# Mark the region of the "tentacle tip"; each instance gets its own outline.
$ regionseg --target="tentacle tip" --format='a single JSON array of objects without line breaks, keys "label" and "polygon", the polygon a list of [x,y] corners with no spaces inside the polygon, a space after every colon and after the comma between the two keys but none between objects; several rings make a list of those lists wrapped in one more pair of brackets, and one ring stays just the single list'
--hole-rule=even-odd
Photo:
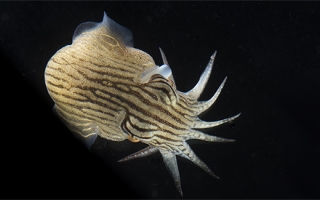
[{"label": "tentacle tip", "polygon": [[118,162],[123,162],[133,159],[133,158],[128,156],[126,157],[125,157],[117,161]]},{"label": "tentacle tip", "polygon": [[240,116],[242,112],[241,112],[235,116],[234,119]]},{"label": "tentacle tip", "polygon": [[229,76],[226,76],[221,84],[220,88],[221,86],[221,90],[224,85],[228,77]]},{"label": "tentacle tip", "polygon": [[210,173],[211,176],[219,180],[220,178],[220,177],[214,174],[215,173]]},{"label": "tentacle tip", "polygon": [[219,140],[216,141],[219,142],[234,142],[237,140],[233,139],[230,139],[222,138]]},{"label": "tentacle tip", "polygon": [[216,50],[211,57],[211,59],[215,59],[217,52]]}]

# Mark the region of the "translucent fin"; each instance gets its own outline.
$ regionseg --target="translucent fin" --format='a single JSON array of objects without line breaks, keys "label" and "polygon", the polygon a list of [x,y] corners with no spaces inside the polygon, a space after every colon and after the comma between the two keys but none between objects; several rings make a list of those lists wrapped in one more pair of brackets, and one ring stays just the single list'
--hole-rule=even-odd
[{"label": "translucent fin", "polygon": [[145,157],[155,153],[159,151],[158,150],[156,147],[149,146],[145,148],[124,158],[119,160],[118,162],[128,161],[133,159]]},{"label": "translucent fin", "polygon": [[172,74],[171,68],[167,65],[165,64],[159,67],[156,67],[150,68],[145,71],[141,74],[141,83],[145,83],[148,82],[151,77],[155,74],[159,74],[163,76],[164,78],[168,79]]},{"label": "translucent fin", "polygon": [[73,35],[72,41],[74,42],[78,36],[85,32],[87,32],[96,28],[100,23],[92,22],[83,22],[85,23],[81,23],[80,26],[79,24],[75,31]]},{"label": "translucent fin", "polygon": [[53,108],[53,111],[56,116],[67,126],[74,136],[84,144],[89,151],[90,151],[91,147],[94,143],[98,135],[100,130],[99,127],[90,121],[82,118],[77,118],[74,116],[70,116],[55,104]]},{"label": "translucent fin", "polygon": [[197,119],[192,125],[192,128],[201,129],[205,128],[209,128],[221,125],[222,124],[232,121],[236,118],[240,116],[241,113],[240,113],[236,115],[235,116],[220,120],[216,121],[209,122],[200,120],[201,119]]},{"label": "translucent fin", "polygon": [[203,91],[206,85],[211,73],[212,69],[212,68],[216,54],[216,52],[215,51],[213,55],[212,55],[208,64],[201,76],[198,82],[195,86],[194,88],[187,92],[185,94],[191,98],[197,100],[199,98]]},{"label": "translucent fin", "polygon": [[164,151],[160,151],[160,152],[162,155],[164,163],[168,170],[171,175],[172,176],[175,183],[175,185],[180,195],[183,196],[182,190],[181,187],[181,183],[180,178],[179,171],[176,159],[176,155],[170,152]]},{"label": "translucent fin", "polygon": [[209,109],[214,103],[220,94],[222,90],[227,79],[227,77],[225,77],[225,78],[221,84],[220,85],[218,89],[212,97],[208,101],[204,101],[198,102],[197,111],[196,115],[199,115]]},{"label": "translucent fin", "polygon": [[[92,145],[93,145],[98,135],[97,133],[93,131],[94,132],[89,133],[86,135],[81,134],[77,134],[74,132],[73,132],[76,138],[78,138],[87,148],[88,149],[90,150]],[[91,129],[91,127],[89,127],[89,132]]]},{"label": "translucent fin", "polygon": [[133,44],[133,39],[132,32],[128,29],[126,27],[122,26],[107,16],[107,15],[104,11],[104,15],[103,20],[101,23],[91,22],[85,22],[79,25],[76,29],[73,35],[73,41],[75,41],[77,37],[85,32],[87,32],[97,28],[104,27],[110,36],[116,38],[118,42],[119,41],[124,45],[129,47],[133,47],[134,43]]}]

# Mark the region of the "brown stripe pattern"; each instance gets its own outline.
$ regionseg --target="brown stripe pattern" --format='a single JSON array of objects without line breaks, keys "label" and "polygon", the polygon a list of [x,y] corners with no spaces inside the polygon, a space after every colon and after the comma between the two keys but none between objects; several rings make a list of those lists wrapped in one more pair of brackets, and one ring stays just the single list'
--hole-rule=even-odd
[{"label": "brown stripe pattern", "polygon": [[207,141],[227,142],[234,141],[205,134],[194,129],[209,128],[235,119],[237,116],[214,122],[203,122],[197,116],[209,108],[217,98],[223,86],[225,81],[221,85],[215,95],[209,101],[203,102],[197,101],[210,75],[214,57],[212,56],[207,68],[196,87],[187,93],[182,93],[175,89],[174,81],[164,77],[160,74],[153,74],[147,83],[140,82],[143,72],[156,65],[151,57],[147,53],[129,46],[127,39],[131,37],[131,32],[113,21],[105,15],[102,23],[91,22],[80,25],[73,39],[73,43],[61,49],[49,60],[45,72],[45,82],[49,93],[55,103],[55,111],[68,128],[87,144],[90,149],[97,135],[108,140],[121,141],[128,139],[134,142],[142,142],[150,146],[121,160],[123,161],[145,156],[160,151],[168,168],[174,179],[178,191],[182,195],[179,173],[175,156],[179,155],[192,161],[213,176],[217,177],[195,154],[185,141],[189,139],[199,139]]}]

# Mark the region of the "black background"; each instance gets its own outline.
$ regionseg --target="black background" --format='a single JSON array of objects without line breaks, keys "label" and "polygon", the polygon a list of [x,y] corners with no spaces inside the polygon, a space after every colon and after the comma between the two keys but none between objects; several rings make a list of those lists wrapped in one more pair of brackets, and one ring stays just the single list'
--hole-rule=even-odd
[{"label": "black background", "polygon": [[160,153],[141,159],[120,163],[116,161],[144,147],[144,144],[135,144],[125,141],[120,143],[98,140],[95,148],[98,153],[91,153],[82,146],[52,113],[53,102],[48,95],[44,83],[44,69],[51,56],[59,49],[71,43],[73,32],[80,23],[88,21],[101,22],[104,10],[114,20],[132,31],[136,47],[150,54],[158,65],[162,64],[158,46],[164,50],[174,75],[179,91],[187,91],[194,86],[214,51],[218,51],[212,74],[201,100],[209,99],[226,75],[228,79],[218,100],[213,107],[202,119],[216,120],[242,113],[233,126],[223,125],[212,130],[210,134],[236,139],[236,143],[228,144],[196,141],[190,143],[193,150],[221,179],[217,181],[196,166],[182,158],[177,158],[185,198],[320,198],[319,98],[320,86],[320,2],[0,2],[1,104],[1,136],[1,198],[180,198],[173,182],[162,161]]}]

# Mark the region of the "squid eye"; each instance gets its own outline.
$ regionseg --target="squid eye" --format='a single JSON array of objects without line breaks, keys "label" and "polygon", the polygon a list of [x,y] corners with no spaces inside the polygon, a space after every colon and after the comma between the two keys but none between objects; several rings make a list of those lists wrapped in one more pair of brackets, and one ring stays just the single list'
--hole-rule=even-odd
[{"label": "squid eye", "polygon": [[131,141],[132,142],[137,143],[135,142],[140,142],[140,140],[135,138],[132,133],[131,134],[125,123],[122,123],[120,127],[123,133],[125,133],[127,135],[127,139]]}]

